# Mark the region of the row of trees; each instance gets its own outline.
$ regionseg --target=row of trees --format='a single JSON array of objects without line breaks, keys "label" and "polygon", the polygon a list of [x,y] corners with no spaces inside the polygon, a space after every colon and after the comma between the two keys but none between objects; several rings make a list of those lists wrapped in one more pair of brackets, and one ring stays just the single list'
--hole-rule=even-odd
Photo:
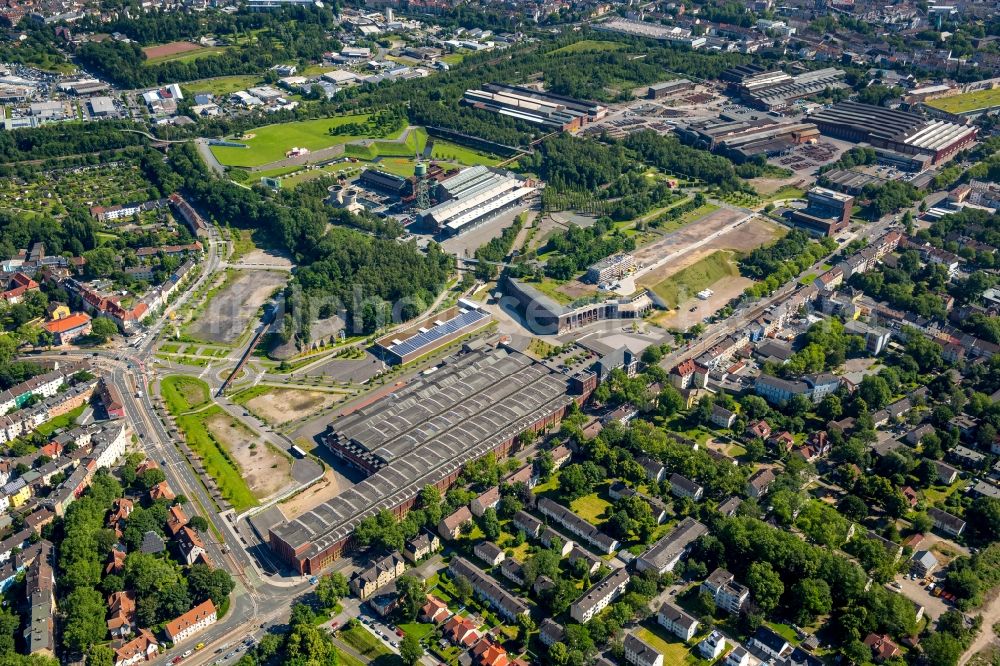
[{"label": "row of trees", "polygon": [[770,294],[800,274],[822,258],[833,252],[837,247],[835,239],[827,237],[814,241],[806,232],[796,229],[772,244],[754,250],[739,262],[741,274],[759,282],[747,288],[745,294],[753,298],[759,298]]}]

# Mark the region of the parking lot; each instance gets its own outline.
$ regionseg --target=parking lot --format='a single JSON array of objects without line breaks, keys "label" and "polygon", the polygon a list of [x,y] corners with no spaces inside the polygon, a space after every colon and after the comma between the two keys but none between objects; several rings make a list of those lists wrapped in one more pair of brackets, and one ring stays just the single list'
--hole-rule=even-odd
[{"label": "parking lot", "polygon": [[908,575],[898,576],[894,584],[889,584],[889,589],[899,592],[912,601],[924,607],[925,613],[930,619],[935,620],[951,607],[942,597],[935,597],[927,590],[927,586],[922,579],[912,579]]}]

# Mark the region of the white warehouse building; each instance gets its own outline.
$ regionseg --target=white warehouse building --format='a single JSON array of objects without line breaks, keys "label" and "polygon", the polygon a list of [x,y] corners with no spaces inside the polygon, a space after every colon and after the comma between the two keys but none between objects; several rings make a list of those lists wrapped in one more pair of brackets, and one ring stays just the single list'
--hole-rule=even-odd
[{"label": "white warehouse building", "polygon": [[420,217],[421,223],[447,236],[458,235],[519,205],[536,190],[532,182],[521,178],[511,172],[480,166],[475,166],[463,170],[438,185],[438,204],[422,212]]}]

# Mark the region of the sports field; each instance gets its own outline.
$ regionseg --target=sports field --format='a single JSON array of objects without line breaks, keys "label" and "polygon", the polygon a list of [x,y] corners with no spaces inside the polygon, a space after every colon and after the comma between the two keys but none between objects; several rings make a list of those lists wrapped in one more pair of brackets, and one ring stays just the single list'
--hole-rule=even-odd
[{"label": "sports field", "polygon": [[143,48],[146,58],[143,65],[155,65],[173,61],[188,62],[203,57],[217,56],[225,52],[228,47],[204,47],[192,42],[181,41]]},{"label": "sports field", "polygon": [[986,108],[1000,106],[1000,87],[989,90],[983,90],[927,101],[927,105],[949,113],[958,114]]},{"label": "sports field", "polygon": [[[363,123],[369,117],[365,114],[353,115],[300,121],[261,127],[247,132],[253,137],[248,139],[232,139],[250,147],[247,148],[213,146],[211,150],[220,163],[229,166],[254,167],[285,159],[285,153],[293,147],[302,147],[314,151],[366,138],[365,136],[333,135],[329,133],[329,129],[351,123]],[[397,138],[400,132],[389,138]]]}]

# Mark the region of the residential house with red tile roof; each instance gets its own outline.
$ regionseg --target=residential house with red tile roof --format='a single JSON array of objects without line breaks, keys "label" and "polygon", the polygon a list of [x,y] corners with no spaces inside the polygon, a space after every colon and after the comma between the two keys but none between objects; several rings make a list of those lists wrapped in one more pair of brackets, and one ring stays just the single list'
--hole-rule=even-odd
[{"label": "residential house with red tile roof", "polygon": [[91,331],[91,318],[87,313],[79,312],[67,317],[43,323],[42,328],[52,335],[54,344],[58,346],[70,344],[79,338],[88,335]]},{"label": "residential house with red tile roof", "polygon": [[876,661],[882,662],[900,655],[900,651],[897,645],[886,635],[879,635],[871,633],[863,640],[864,644],[870,648]]},{"label": "residential house with red tile roof", "polygon": [[165,480],[152,487],[149,491],[149,498],[154,501],[160,499],[174,500],[176,496],[171,489],[167,481]]},{"label": "residential house with red tile roof", "polygon": [[420,613],[421,619],[427,622],[435,624],[441,624],[451,615],[450,610],[445,602],[432,595],[426,595],[427,603],[421,608]]},{"label": "residential house with red tile roof", "polygon": [[479,637],[477,625],[469,619],[454,615],[446,621],[442,627],[442,633],[449,641],[458,646],[470,647],[478,641]]},{"label": "residential house with red tile roof", "polygon": [[159,645],[151,632],[146,629],[141,629],[138,635],[133,639],[115,649],[115,666],[130,666],[154,659],[158,655]]},{"label": "residential house with red tile roof", "polygon": [[112,593],[108,598],[107,627],[112,639],[121,639],[132,634],[135,628],[135,622],[136,604],[134,594],[129,591],[121,591]]},{"label": "residential house with red tile roof", "polygon": [[180,504],[171,506],[168,510],[168,515],[166,523],[166,527],[171,537],[175,537],[188,522],[188,518]]},{"label": "residential house with red tile roof", "polygon": [[164,631],[171,642],[178,643],[191,637],[215,623],[217,619],[216,607],[210,598],[165,625]]}]

